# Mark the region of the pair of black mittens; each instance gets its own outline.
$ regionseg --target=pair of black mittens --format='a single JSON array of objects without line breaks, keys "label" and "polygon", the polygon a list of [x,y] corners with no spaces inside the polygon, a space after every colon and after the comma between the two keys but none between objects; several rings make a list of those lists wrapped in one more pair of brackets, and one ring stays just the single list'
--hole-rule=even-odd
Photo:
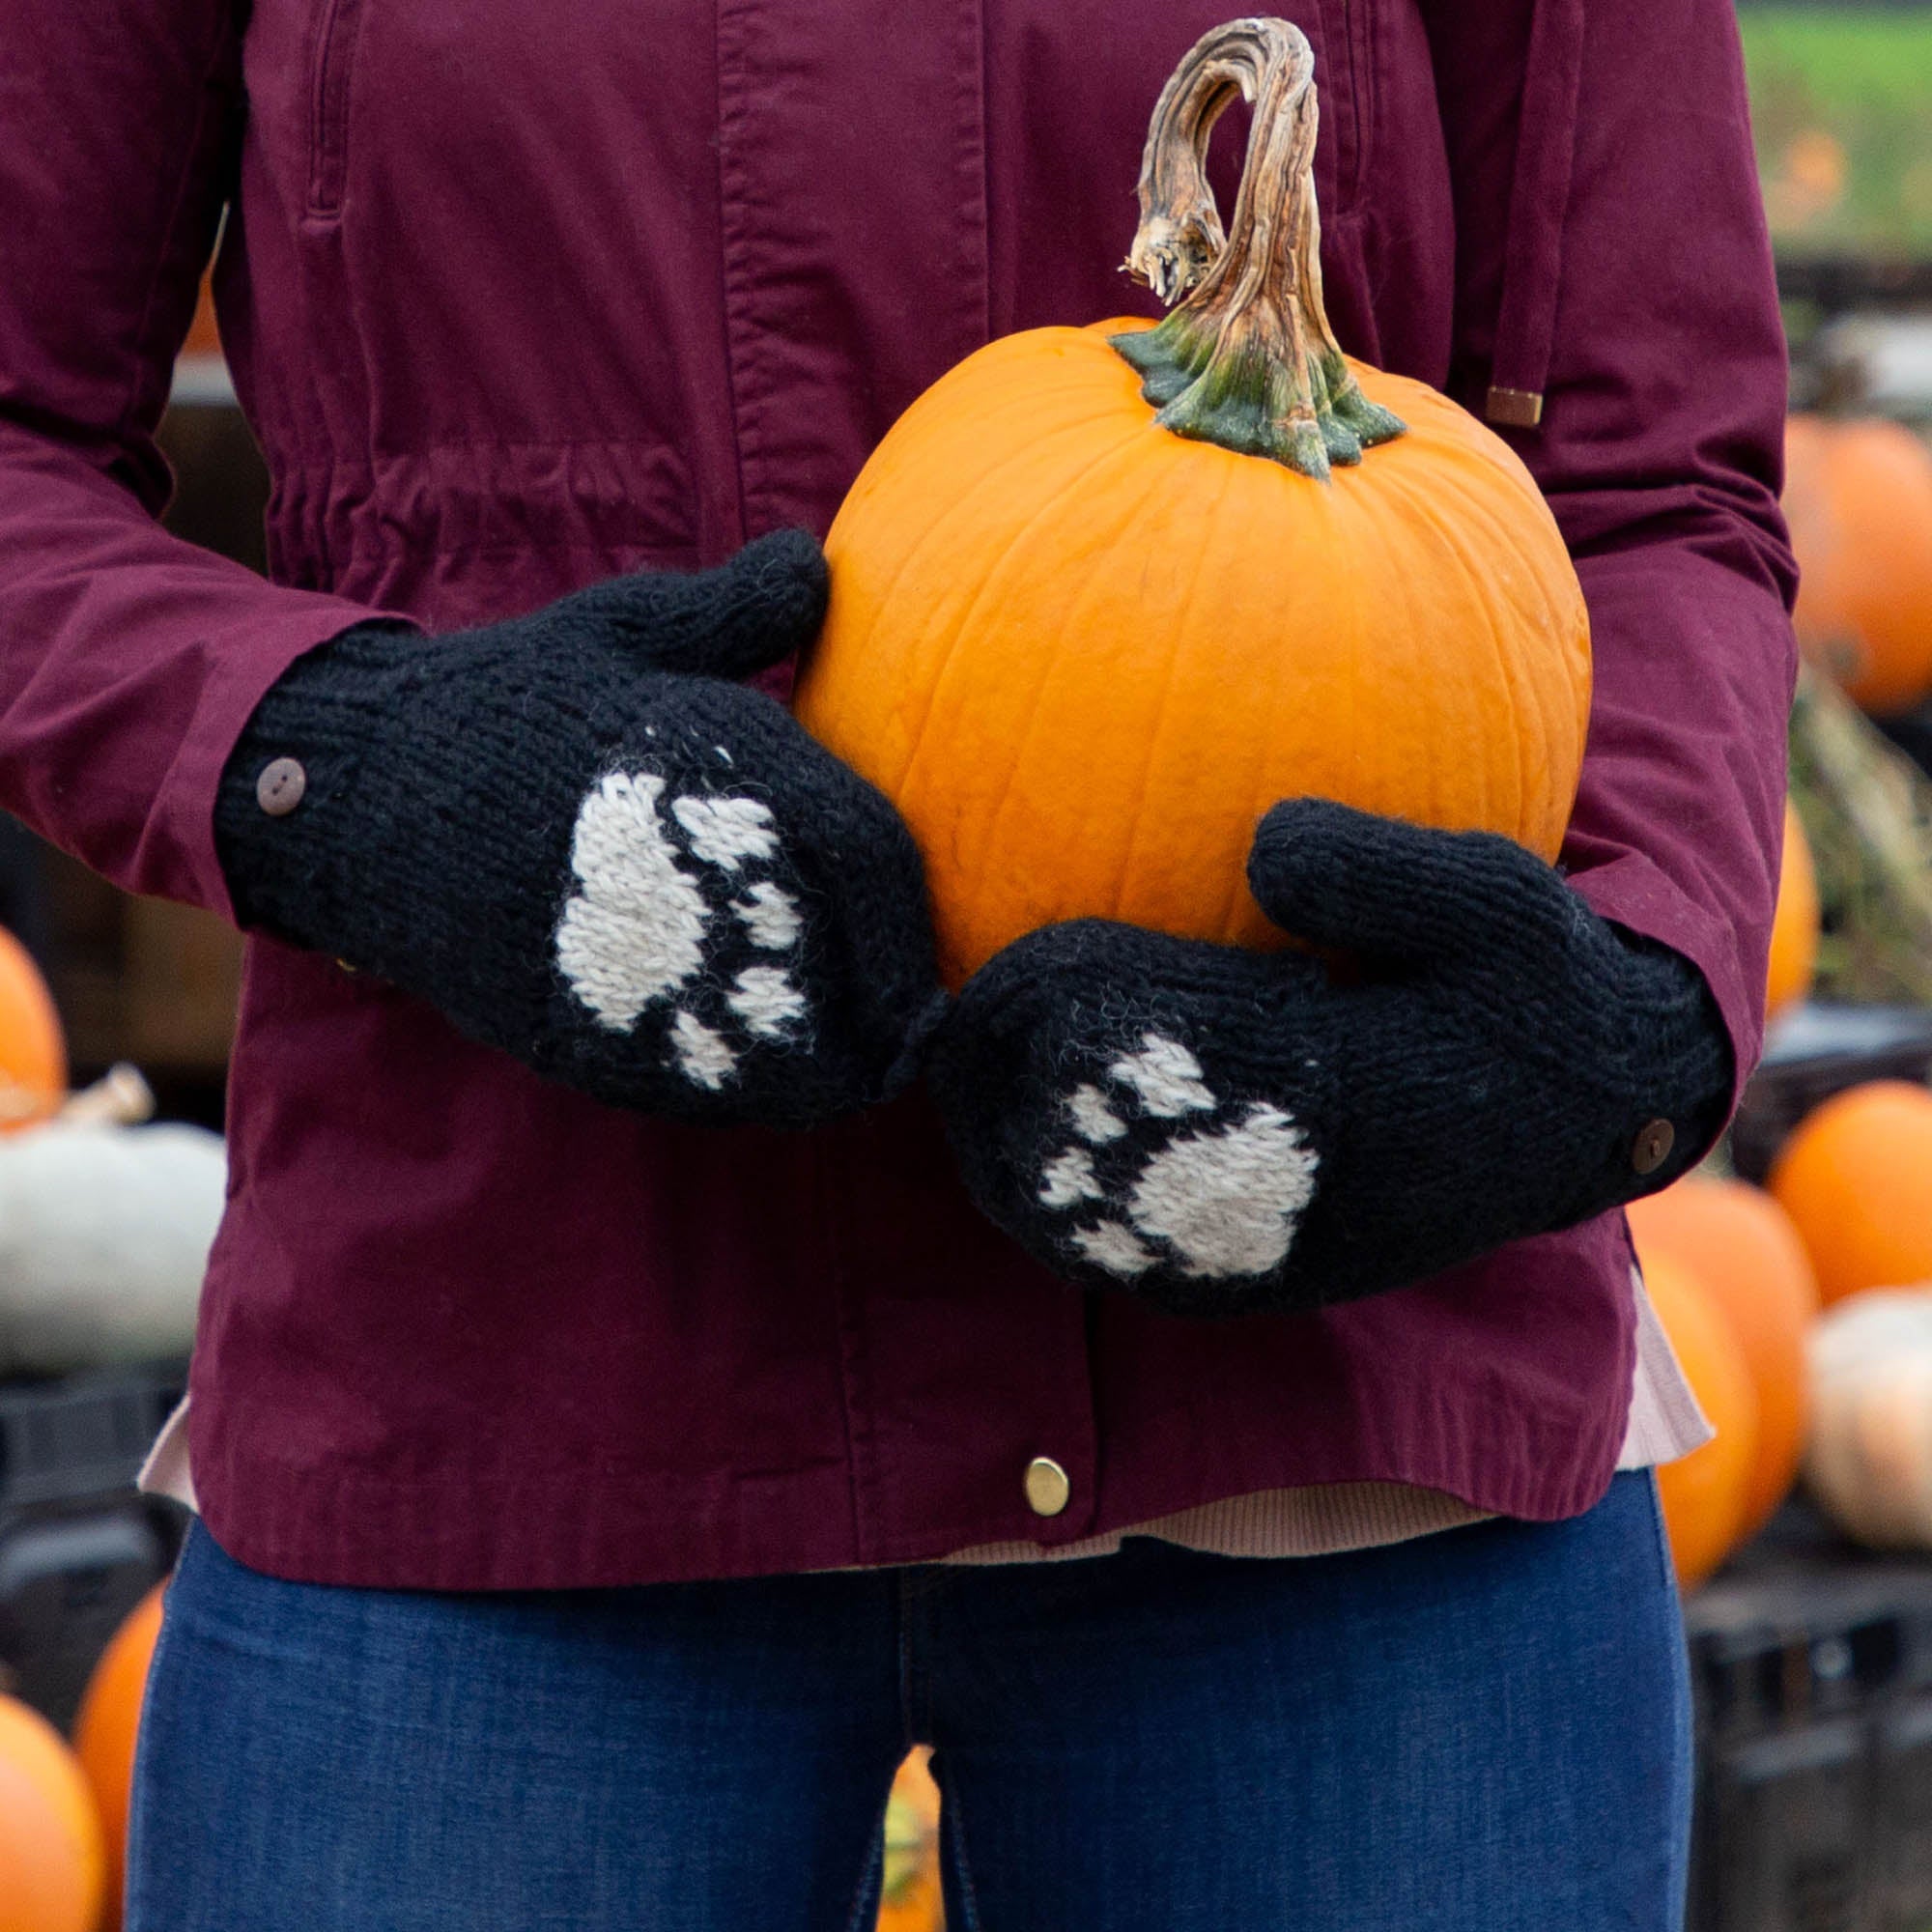
[{"label": "pair of black mittens", "polygon": [[1500,836],[1442,833],[1319,800],[1294,800],[1266,814],[1250,852],[1249,884],[1270,919],[1321,951],[1260,953],[1090,920],[1050,926],[1011,944],[969,982],[937,1038],[929,1073],[969,1189],[985,1213],[1065,1278],[1139,1295],[1172,1313],[1200,1317],[1309,1310],[1415,1282],[1522,1237],[1564,1228],[1668,1183],[1720,1130],[1733,1083],[1729,1037],[1701,975],[1683,956],[1600,918],[1548,864]]},{"label": "pair of black mittens", "polygon": [[217,848],[242,923],[335,956],[430,1003],[463,1034],[602,1101],[681,1121],[807,1127],[890,1096],[909,1082],[942,1011],[921,860],[891,804],[806,734],[781,703],[739,681],[808,644],[826,611],[827,569],[810,536],[786,531],[749,546],[722,569],[697,574],[639,573],[576,592],[531,614],[433,639],[391,624],[358,625],[297,662],[267,694],[227,763],[216,807]]}]

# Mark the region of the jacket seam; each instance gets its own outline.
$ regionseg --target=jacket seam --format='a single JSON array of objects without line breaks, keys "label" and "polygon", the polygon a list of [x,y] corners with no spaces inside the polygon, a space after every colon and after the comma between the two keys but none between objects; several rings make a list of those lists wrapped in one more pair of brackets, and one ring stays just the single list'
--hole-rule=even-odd
[{"label": "jacket seam", "polygon": [[1356,155],[1355,180],[1351,199],[1358,205],[1365,204],[1372,172],[1371,149],[1378,103],[1378,77],[1379,70],[1377,45],[1378,9],[1365,3],[1361,10],[1361,70],[1355,89]]},{"label": "jacket seam", "polygon": [[717,171],[719,250],[717,262],[719,344],[729,425],[738,542],[745,541],[750,528],[744,458],[740,388],[733,346],[732,233],[728,215],[730,197],[726,180],[725,99],[726,83],[723,16],[729,0],[715,0],[713,46],[716,111],[716,130],[713,143]]},{"label": "jacket seam", "polygon": [[853,1302],[853,1289],[843,1237],[842,1206],[836,1193],[838,1183],[822,1146],[813,1164],[819,1222],[832,1292],[834,1337],[838,1351],[841,1422],[847,1446],[846,1468],[853,1549],[860,1565],[876,1562],[874,1524],[864,1504],[868,1487],[875,1494],[880,1478],[879,1446],[869,1405],[863,1400],[867,1378],[866,1336]]},{"label": "jacket seam", "polygon": [[[213,44],[202,71],[193,130],[180,167],[166,221],[161,225],[159,245],[149,277],[134,334],[136,366],[115,419],[115,440],[125,443],[129,426],[138,423],[137,403],[153,370],[145,351],[164,275],[173,256],[185,211],[203,153],[210,117],[213,79],[225,56],[234,27],[233,8],[224,8],[214,33]],[[224,193],[218,205],[225,206],[229,197]]]},{"label": "jacket seam", "polygon": [[976,349],[988,341],[991,331],[991,210],[988,172],[987,103],[985,71],[985,12],[983,0],[958,0],[970,13],[971,36],[962,34],[960,52],[973,63],[975,71],[964,79],[957,111],[968,117],[970,125],[959,126],[957,135],[977,147],[976,166],[970,170],[977,201],[962,210],[960,244],[973,272],[966,277],[974,300],[968,331],[970,349]]},{"label": "jacket seam", "polygon": [[[306,73],[308,84],[310,137],[304,215],[311,222],[333,223],[341,219],[346,199],[348,163],[348,134],[355,58],[361,26],[360,0],[323,0],[321,11],[312,16]],[[331,94],[339,104],[331,110]]]},{"label": "jacket seam", "polygon": [[461,540],[438,543],[412,542],[405,545],[381,545],[365,548],[353,544],[330,553],[339,561],[361,561],[389,558],[460,555],[474,557],[539,556],[566,554],[600,554],[614,550],[628,549],[673,556],[696,556],[701,554],[695,538],[668,542],[619,537],[602,540],[473,542]]},{"label": "jacket seam", "polygon": [[416,444],[385,454],[369,453],[365,459],[359,452],[314,458],[286,465],[281,473],[317,470],[337,470],[358,462],[372,470],[417,457],[446,451],[462,451],[480,448],[551,450],[562,448],[582,449],[676,448],[672,440],[666,436],[626,438],[496,439],[492,438],[450,439]]}]

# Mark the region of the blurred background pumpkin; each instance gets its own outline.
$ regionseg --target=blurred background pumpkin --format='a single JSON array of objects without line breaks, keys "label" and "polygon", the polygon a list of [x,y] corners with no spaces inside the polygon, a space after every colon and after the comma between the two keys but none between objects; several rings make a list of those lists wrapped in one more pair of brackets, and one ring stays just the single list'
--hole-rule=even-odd
[{"label": "blurred background pumpkin", "polygon": [[1733,1544],[1762,1528],[1792,1487],[1803,1456],[1810,1419],[1808,1335],[1821,1304],[1818,1287],[1808,1255],[1794,1224],[1773,1198],[1740,1180],[1692,1174],[1629,1210],[1634,1237],[1648,1283],[1660,1268],[1684,1270],[1724,1323],[1752,1384],[1755,1429]]},{"label": "blurred background pumpkin", "polygon": [[1771,1019],[1807,998],[1811,990],[1818,952],[1821,912],[1816,874],[1805,831],[1795,806],[1787,799],[1784,810],[1783,845],[1767,980],[1767,1019]]},{"label": "blurred background pumpkin", "polygon": [[1879,1548],[1932,1548],[1932,1290],[1869,1290],[1838,1300],[1819,1324],[1811,1345],[1818,1413],[1806,1455],[1806,1480],[1810,1491],[1840,1529],[1862,1544]]},{"label": "blurred background pumpkin", "polygon": [[1717,1434],[1701,1448],[1658,1469],[1658,1480],[1673,1560],[1681,1587],[1690,1588],[1713,1573],[1736,1546],[1744,1530],[1752,1491],[1759,1424],[1757,1397],[1747,1360],[1719,1303],[1689,1265],[1661,1251],[1644,1264],[1645,1284],[1653,1306],[1699,1405]]},{"label": "blurred background pumpkin", "polygon": [[930,1749],[920,1746],[903,1761],[895,1776],[886,1812],[884,1876],[877,1932],[942,1932],[945,1924],[938,1849],[940,1796],[929,1770]]},{"label": "blurred background pumpkin", "polygon": [[0,927],[0,1131],[14,1130],[48,1117],[67,1093],[68,1071],[64,1034],[49,989],[33,958],[14,934]]},{"label": "blurred background pumpkin", "polygon": [[0,1927],[7,1932],[95,1932],[105,1893],[103,1836],[92,1793],[79,1763],[57,1730],[38,1712],[14,1697],[0,1695]]},{"label": "blurred background pumpkin", "polygon": [[1783,505],[1803,569],[1795,617],[1801,646],[1864,709],[1885,715],[1905,711],[1932,693],[1932,550],[1925,537],[1932,525],[1932,454],[1905,426],[1879,418],[1834,419],[1796,413],[1788,425]]},{"label": "blurred background pumpkin", "polygon": [[1932,1091],[1911,1081],[1888,1080],[1861,1083],[1839,1093],[1809,1113],[1786,1141],[1768,1176],[1768,1189],[1789,1215],[1810,1256],[1822,1299],[1829,1303],[1866,1288],[1894,1286],[1932,1278]]},{"label": "blurred background pumpkin", "polygon": [[120,1627],[96,1664],[83,1695],[73,1730],[74,1749],[94,1801],[102,1831],[105,1887],[99,1932],[116,1932],[121,1922],[128,1804],[140,1716],[149,1669],[162,1616],[164,1585],[154,1586]]}]

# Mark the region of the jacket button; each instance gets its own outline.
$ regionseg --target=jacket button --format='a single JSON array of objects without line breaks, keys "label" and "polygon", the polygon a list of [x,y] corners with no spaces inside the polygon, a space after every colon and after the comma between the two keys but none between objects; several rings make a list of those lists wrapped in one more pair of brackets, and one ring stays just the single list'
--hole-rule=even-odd
[{"label": "jacket button", "polygon": [[1639,1177],[1646,1177],[1656,1172],[1669,1156],[1674,1144],[1674,1127],[1667,1119],[1655,1119],[1640,1129],[1633,1145],[1631,1159],[1634,1170]]},{"label": "jacket button", "polygon": [[1043,1517],[1057,1516],[1066,1507],[1070,1494],[1070,1481],[1064,1467],[1050,1458],[1037,1457],[1029,1463],[1025,1478],[1025,1488],[1028,1503],[1035,1513]]},{"label": "jacket button", "polygon": [[272,759],[258,776],[256,790],[258,804],[264,812],[272,816],[287,815],[300,804],[306,785],[306,775],[303,766],[296,758],[284,756]]}]

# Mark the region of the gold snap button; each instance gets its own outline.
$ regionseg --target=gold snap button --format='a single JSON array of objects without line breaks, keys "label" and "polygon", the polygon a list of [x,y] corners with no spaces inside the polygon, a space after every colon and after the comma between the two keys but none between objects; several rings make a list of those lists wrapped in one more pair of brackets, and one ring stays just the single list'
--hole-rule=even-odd
[{"label": "gold snap button", "polygon": [[1057,1516],[1065,1508],[1070,1496],[1070,1481],[1065,1468],[1050,1458],[1037,1457],[1029,1463],[1025,1478],[1025,1488],[1028,1503],[1035,1513],[1043,1517]]},{"label": "gold snap button", "polygon": [[295,758],[283,756],[270,761],[259,774],[256,790],[258,805],[265,813],[274,816],[285,815],[295,810],[305,793],[306,776],[303,766]]},{"label": "gold snap button", "polygon": [[1633,1168],[1637,1175],[1646,1177],[1656,1172],[1669,1156],[1674,1144],[1674,1127],[1668,1120],[1659,1119],[1650,1122],[1639,1131],[1634,1143],[1631,1156]]}]

